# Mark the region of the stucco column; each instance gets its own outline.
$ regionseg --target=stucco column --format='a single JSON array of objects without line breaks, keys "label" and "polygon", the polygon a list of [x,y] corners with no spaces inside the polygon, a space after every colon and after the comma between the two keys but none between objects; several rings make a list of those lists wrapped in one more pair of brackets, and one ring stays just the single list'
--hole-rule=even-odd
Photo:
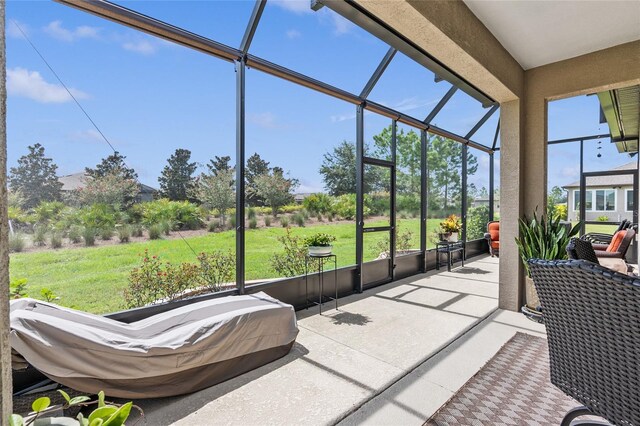
[{"label": "stucco column", "polygon": [[499,307],[503,309],[518,310],[521,306],[523,283],[523,268],[519,257],[515,239],[518,234],[518,220],[523,212],[523,190],[524,182],[523,177],[524,161],[523,132],[523,123],[524,113],[521,101],[517,100],[501,104],[500,113],[501,138],[500,143],[500,251],[499,278]]},{"label": "stucco column", "polygon": [[8,235],[7,199],[6,177],[7,173],[6,116],[6,57],[5,34],[5,4],[3,0],[0,4],[0,424],[5,424],[12,410],[12,380],[9,335],[9,258]]}]

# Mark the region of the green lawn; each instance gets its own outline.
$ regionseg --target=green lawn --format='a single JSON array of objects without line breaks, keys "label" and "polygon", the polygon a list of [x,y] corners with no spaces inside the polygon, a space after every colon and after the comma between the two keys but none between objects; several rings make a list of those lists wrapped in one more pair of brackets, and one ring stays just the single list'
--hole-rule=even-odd
[{"label": "green lawn", "polygon": [[[147,248],[152,255],[158,255],[161,259],[173,262],[195,262],[195,256],[182,239],[170,239],[97,247],[50,250],[28,253],[11,254],[10,274],[12,278],[28,278],[27,292],[33,297],[40,298],[40,289],[44,287],[51,289],[60,298],[56,303],[95,313],[105,313],[120,310],[125,307],[122,292],[126,286],[129,273],[140,261],[140,256]],[[282,249],[277,237],[283,235],[285,229],[272,227],[246,231],[246,280],[276,278],[276,273],[271,270],[270,261],[272,254]],[[340,267],[355,264],[355,225],[347,223],[327,223],[303,228],[292,227],[293,235],[308,236],[317,232],[325,232],[335,235],[334,251],[338,257]],[[219,250],[235,250],[235,231],[226,231],[188,239],[189,245],[197,252]],[[388,233],[365,234],[365,261],[374,259],[377,255],[374,247],[379,240],[388,237]],[[413,232],[411,247],[419,248],[419,219],[398,219],[400,230],[409,229]],[[428,219],[428,236],[439,227],[440,219]],[[382,225],[382,223],[367,223],[368,226]]]}]

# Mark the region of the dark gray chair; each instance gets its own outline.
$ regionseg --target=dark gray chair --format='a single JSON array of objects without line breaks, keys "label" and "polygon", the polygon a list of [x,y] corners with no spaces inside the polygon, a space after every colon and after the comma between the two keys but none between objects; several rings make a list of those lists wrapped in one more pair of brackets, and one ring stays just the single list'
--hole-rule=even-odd
[{"label": "dark gray chair", "polygon": [[[585,260],[551,261],[531,259],[529,266],[543,311],[549,346],[551,382],[560,389],[584,405],[568,412],[561,425],[565,426],[581,415],[598,415],[617,425],[640,425],[640,280],[610,270]],[[584,422],[579,424],[603,424],[596,422]]]}]

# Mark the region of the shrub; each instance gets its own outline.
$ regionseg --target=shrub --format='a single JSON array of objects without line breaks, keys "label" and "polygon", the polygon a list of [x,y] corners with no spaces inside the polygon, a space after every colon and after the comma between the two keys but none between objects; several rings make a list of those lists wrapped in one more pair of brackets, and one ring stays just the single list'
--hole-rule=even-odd
[{"label": "shrub", "polygon": [[103,241],[107,241],[112,239],[114,235],[114,231],[113,228],[109,227],[105,227],[99,230],[100,237]]},{"label": "shrub", "polygon": [[45,225],[36,225],[34,229],[33,242],[35,245],[40,246],[46,246],[47,228]]},{"label": "shrub", "polygon": [[117,210],[129,207],[135,199],[139,190],[139,184],[133,179],[128,179],[117,171],[113,171],[100,176],[95,176],[88,180],[85,187],[76,191],[76,196],[81,205],[103,204],[112,206]]},{"label": "shrub", "polygon": [[62,243],[63,243],[62,237],[60,233],[55,231],[51,233],[50,240],[51,247],[55,249],[62,247]]},{"label": "shrub", "polygon": [[377,216],[382,215],[388,216],[390,211],[390,194],[386,193],[378,193],[371,195],[367,194],[364,198],[364,205],[369,211],[364,215],[366,216],[373,215]]},{"label": "shrub", "polygon": [[73,243],[78,243],[82,241],[82,227],[78,225],[74,225],[69,228],[68,235],[69,240]]},{"label": "shrub", "polygon": [[46,202],[48,201],[43,201],[36,207],[33,210],[34,215],[37,223],[46,224],[55,221],[59,220],[62,213],[66,206],[62,202],[56,201]]},{"label": "shrub", "polygon": [[122,243],[127,243],[130,241],[131,233],[131,229],[130,225],[122,225],[117,229],[119,241]]},{"label": "shrub", "polygon": [[271,258],[271,266],[278,275],[284,277],[291,277],[303,275],[305,272],[305,264],[307,253],[307,249],[301,237],[292,235],[291,230],[288,226],[284,235],[276,238],[283,246],[283,252],[274,254]]},{"label": "shrub", "polygon": [[483,238],[484,235],[487,231],[487,226],[489,219],[489,206],[479,206],[477,207],[468,209],[467,218],[467,226],[466,230],[467,240],[471,240]]},{"label": "shrub", "polygon": [[236,227],[236,219],[235,214],[234,216],[230,216],[229,221],[228,221],[230,229],[232,229]]},{"label": "shrub", "polygon": [[28,295],[26,292],[27,282],[27,278],[22,278],[18,279],[14,279],[10,280],[10,290],[9,297],[12,299],[16,299],[28,297]]},{"label": "shrub", "polygon": [[230,251],[226,252],[219,251],[215,251],[210,253],[202,253],[197,257],[199,262],[201,276],[207,289],[214,292],[222,289],[222,284],[233,282],[235,272],[236,258],[234,254]]},{"label": "shrub", "polygon": [[118,221],[119,215],[113,207],[105,204],[94,204],[90,206],[82,208],[79,212],[80,223],[87,228],[98,229],[113,229]]},{"label": "shrub", "polygon": [[192,229],[190,230],[200,229],[204,223],[202,210],[196,205],[187,201],[171,201],[167,199],[161,199],[152,202],[144,203],[143,206],[142,223],[148,227],[166,221],[176,225],[180,229]]},{"label": "shrub", "polygon": [[96,231],[94,228],[88,227],[84,227],[83,229],[83,233],[82,235],[84,240],[85,246],[93,246],[95,243]]},{"label": "shrub", "polygon": [[306,210],[317,213],[321,214],[325,214],[331,211],[333,202],[331,197],[329,195],[321,193],[316,193],[318,194],[313,194],[307,197],[303,200],[303,205]]},{"label": "shrub", "polygon": [[289,217],[287,216],[282,216],[280,219],[281,226],[285,228],[287,228],[289,225]]},{"label": "shrub", "polygon": [[562,220],[567,220],[568,216],[568,208],[566,203],[562,203],[564,204],[555,204],[553,214],[554,218],[558,218],[558,217]]},{"label": "shrub", "polygon": [[25,246],[25,240],[22,233],[16,233],[18,232],[14,233],[9,234],[9,248],[10,252],[21,252],[24,250]]},{"label": "shrub", "polygon": [[[286,205],[279,208],[279,212],[284,213],[295,213],[301,210],[301,206],[296,204],[292,204],[290,205]],[[268,212],[272,211],[269,208]]]},{"label": "shrub", "polygon": [[293,217],[293,221],[300,227],[304,227],[305,225],[305,220],[304,216],[300,213],[296,213]]},{"label": "shrub", "polygon": [[219,229],[221,225],[219,221],[218,220],[214,220],[208,224],[208,232],[215,232]]},{"label": "shrub", "polygon": [[143,235],[143,229],[141,225],[139,224],[134,224],[132,225],[131,226],[131,236],[134,237],[142,237]]},{"label": "shrub", "polygon": [[257,221],[255,217],[252,217],[248,222],[249,228],[252,229],[256,229],[257,227]]},{"label": "shrub", "polygon": [[256,211],[254,208],[250,207],[247,210],[247,219],[252,219],[256,218]]},{"label": "shrub", "polygon": [[305,221],[309,220],[310,216],[309,212],[305,209],[302,209],[298,214],[302,216],[303,217]]},{"label": "shrub", "polygon": [[264,217],[264,225],[267,227],[271,226],[271,216],[268,215]]},{"label": "shrub", "polygon": [[604,215],[597,217],[597,220],[601,222],[605,222],[609,221],[609,217],[605,215]]},{"label": "shrub", "polygon": [[163,234],[168,236],[170,235],[173,228],[172,222],[168,220],[163,220],[165,221],[161,221],[158,225],[160,227],[161,231]]},{"label": "shrub", "polygon": [[158,224],[157,224],[149,227],[148,226],[148,231],[149,239],[154,240],[160,239],[162,235],[162,227]]},{"label": "shrub", "polygon": [[[347,220],[351,220],[355,218],[356,212],[356,194],[344,194],[336,198],[333,208],[333,212],[338,216],[342,218]],[[366,202],[363,208],[364,217],[370,215],[371,211]]]},{"label": "shrub", "polygon": [[157,256],[150,256],[147,249],[145,250],[141,265],[131,271],[129,278],[129,287],[125,290],[124,295],[127,306],[131,308],[166,301],[179,299],[191,295],[186,291],[204,289],[211,291],[218,291],[222,289],[222,284],[232,282],[235,269],[235,255],[231,252],[216,251],[211,253],[199,253],[197,264],[187,262],[174,265],[168,262],[163,263]]},{"label": "shrub", "polygon": [[396,200],[396,205],[398,210],[403,211],[410,212],[411,215],[416,214],[420,211],[420,199],[419,195],[407,194],[403,194],[401,195],[397,195]]}]

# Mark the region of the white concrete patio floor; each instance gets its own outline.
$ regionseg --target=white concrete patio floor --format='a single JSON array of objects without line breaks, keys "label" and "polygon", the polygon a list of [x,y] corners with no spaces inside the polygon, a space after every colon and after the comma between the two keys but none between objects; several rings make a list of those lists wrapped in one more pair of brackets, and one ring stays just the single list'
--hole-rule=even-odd
[{"label": "white concrete patio floor", "polygon": [[325,303],[326,312],[319,316],[316,308],[298,313],[299,336],[293,349],[287,356],[268,365],[221,384],[187,396],[139,402],[146,414],[147,424],[158,425],[262,425],[339,424],[420,425],[444,403],[471,377],[518,331],[544,336],[544,328],[525,319],[522,315],[497,309],[498,281],[498,262],[496,258],[484,257],[470,262],[464,267],[451,272],[435,271],[405,279],[342,299],[338,312]]}]

